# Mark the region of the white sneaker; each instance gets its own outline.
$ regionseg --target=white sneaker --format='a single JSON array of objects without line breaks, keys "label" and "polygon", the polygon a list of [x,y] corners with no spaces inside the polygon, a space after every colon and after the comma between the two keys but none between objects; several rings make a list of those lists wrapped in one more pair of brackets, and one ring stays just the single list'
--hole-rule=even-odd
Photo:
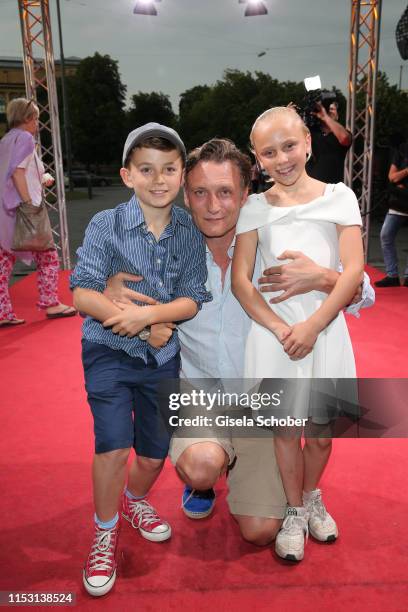
[{"label": "white sneaker", "polygon": [[316,489],[308,493],[303,493],[303,498],[304,506],[307,510],[309,514],[309,529],[312,536],[316,539],[323,542],[328,542],[336,540],[338,536],[338,529],[336,523],[332,517],[327,511],[323,502],[320,489]]},{"label": "white sneaker", "polygon": [[301,561],[304,556],[304,541],[308,536],[308,513],[304,507],[287,507],[286,514],[281,529],[276,537],[275,546],[276,554],[281,558],[292,561]]}]

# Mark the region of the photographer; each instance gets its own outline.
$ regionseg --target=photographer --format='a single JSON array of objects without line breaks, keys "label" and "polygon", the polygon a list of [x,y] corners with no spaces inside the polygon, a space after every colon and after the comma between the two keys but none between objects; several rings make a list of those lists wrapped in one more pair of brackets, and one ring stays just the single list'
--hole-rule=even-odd
[{"label": "photographer", "polygon": [[[398,259],[395,243],[397,234],[402,227],[407,225],[408,221],[408,142],[404,142],[399,148],[394,150],[392,157],[388,178],[390,182],[390,194],[389,203],[390,207],[383,224],[380,236],[386,272],[386,276],[374,284],[378,287],[390,287],[401,286],[398,269]],[[408,288],[408,261],[404,273],[404,278],[403,285]]]},{"label": "photographer", "polygon": [[343,181],[344,177],[344,163],[346,155],[352,141],[351,133],[342,126],[338,121],[338,102],[332,101],[327,111],[321,102],[317,100],[316,105],[317,109],[313,114],[319,121],[319,125],[315,128],[311,128],[312,140],[312,156],[307,165],[307,173],[314,178],[327,183],[335,183]]}]

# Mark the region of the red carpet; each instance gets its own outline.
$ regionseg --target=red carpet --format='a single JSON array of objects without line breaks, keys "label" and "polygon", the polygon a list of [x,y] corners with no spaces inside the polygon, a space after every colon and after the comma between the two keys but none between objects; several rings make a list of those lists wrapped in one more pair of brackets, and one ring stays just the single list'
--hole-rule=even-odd
[{"label": "red carpet", "polygon": [[[127,524],[123,526],[120,544],[121,555],[117,582],[112,593],[100,600],[92,600],[82,589],[81,570],[92,532],[92,508],[90,478],[92,447],[92,424],[84,393],[79,347],[81,322],[79,318],[51,321],[35,310],[35,274],[14,285],[12,292],[16,313],[28,320],[25,326],[0,331],[2,433],[1,476],[2,528],[0,546],[1,569],[0,590],[76,592],[78,609],[161,611],[186,609],[264,610],[340,611],[402,612],[408,608],[407,550],[408,546],[407,440],[338,440],[322,484],[327,504],[340,526],[341,535],[337,543],[328,546],[309,540],[305,561],[295,567],[277,559],[271,548],[260,549],[243,542],[226,506],[224,482],[217,487],[217,508],[212,518],[198,523],[185,518],[180,509],[181,486],[169,464],[152,493],[152,500],[174,528],[171,541],[158,545],[143,540]],[[408,332],[406,325],[407,288],[378,290],[376,306],[350,322],[360,377],[405,377],[407,372]],[[64,275],[62,297],[70,300]],[[381,275],[373,270],[373,280]]]}]

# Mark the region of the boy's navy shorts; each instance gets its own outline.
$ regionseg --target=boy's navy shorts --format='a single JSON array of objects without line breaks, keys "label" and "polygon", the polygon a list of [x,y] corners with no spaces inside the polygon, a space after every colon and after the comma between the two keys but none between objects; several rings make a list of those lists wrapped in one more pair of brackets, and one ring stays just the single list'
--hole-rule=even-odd
[{"label": "boy's navy shorts", "polygon": [[82,356],[85,378],[85,386],[94,420],[95,450],[97,454],[124,448],[134,447],[137,455],[151,458],[164,459],[167,455],[172,432],[168,422],[171,412],[166,401],[159,401],[160,384],[167,379],[179,379],[180,357],[179,353],[162,366],[158,366],[154,358],[150,356],[147,364],[141,359],[132,357],[123,351],[114,350],[106,346],[82,339]]}]

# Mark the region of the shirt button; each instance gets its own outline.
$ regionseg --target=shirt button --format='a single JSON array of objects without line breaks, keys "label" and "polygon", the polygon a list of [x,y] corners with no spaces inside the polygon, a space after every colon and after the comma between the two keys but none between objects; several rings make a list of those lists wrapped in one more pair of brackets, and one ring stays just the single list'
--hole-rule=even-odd
[{"label": "shirt button", "polygon": [[158,265],[159,264],[161,263],[161,259],[159,257],[157,260]]},{"label": "shirt button", "polygon": [[161,281],[159,281],[158,285],[161,286],[163,286],[163,282]]}]

